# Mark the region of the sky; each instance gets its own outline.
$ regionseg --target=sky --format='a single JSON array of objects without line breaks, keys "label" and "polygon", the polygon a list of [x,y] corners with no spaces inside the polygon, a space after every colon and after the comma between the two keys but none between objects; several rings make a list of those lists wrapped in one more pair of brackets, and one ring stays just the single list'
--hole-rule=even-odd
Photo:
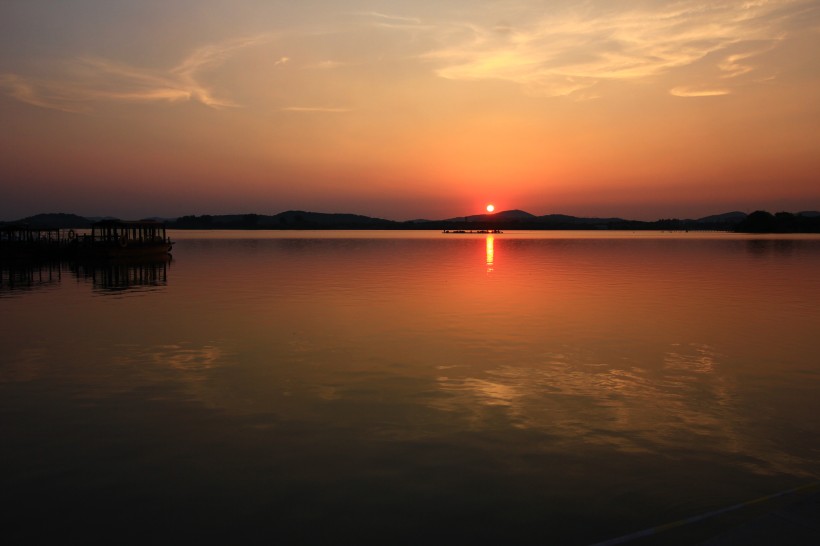
[{"label": "sky", "polygon": [[694,218],[735,210],[820,211],[820,4],[817,0],[675,1],[648,0],[538,1],[516,0],[300,0],[2,0],[0,12],[0,220],[13,220],[45,211],[131,219],[195,214],[274,213],[290,210],[355,213],[396,220],[445,218],[481,213],[488,202],[503,210],[641,219]]}]

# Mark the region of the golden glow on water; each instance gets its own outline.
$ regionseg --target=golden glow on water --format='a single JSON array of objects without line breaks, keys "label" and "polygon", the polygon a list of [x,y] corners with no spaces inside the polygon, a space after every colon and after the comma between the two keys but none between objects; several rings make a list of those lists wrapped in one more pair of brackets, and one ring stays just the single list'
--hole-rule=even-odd
[{"label": "golden glow on water", "polygon": [[[820,472],[816,438],[820,437],[820,371],[817,366],[820,237],[752,239],[723,235],[535,234],[463,235],[387,233],[189,233],[180,238],[162,284],[145,274],[120,276],[65,267],[54,274],[4,272],[2,279],[31,279],[22,289],[0,286],[0,310],[14,318],[0,332],[3,360],[0,369],[1,421],[17,440],[3,442],[7,453],[21,453],[15,467],[32,464],[56,444],[33,442],[28,430],[72,430],[67,446],[84,445],[91,464],[105,467],[129,455],[154,461],[164,476],[178,476],[180,452],[197,463],[190,468],[225,468],[243,496],[249,487],[242,475],[287,499],[303,491],[338,510],[332,499],[370,514],[367,495],[339,500],[328,485],[348,475],[358,489],[385,482],[393,506],[421,483],[470,514],[478,501],[483,513],[504,513],[511,508],[546,514],[596,498],[604,520],[630,518],[636,529],[668,520],[668,512],[683,505],[695,512],[710,508],[716,494],[750,498],[749,489],[780,489]],[[488,489],[481,500],[452,484],[454,474]],[[109,452],[111,430],[131,430],[115,455]],[[47,463],[60,471],[75,458],[56,450]],[[424,493],[407,507],[412,516],[430,508]],[[616,500],[627,495],[636,501],[627,514]],[[215,478],[204,473],[195,479],[209,487]],[[492,522],[506,529],[519,528],[507,520]],[[97,282],[97,278],[123,280],[120,284]],[[210,455],[223,442],[229,449]],[[288,513],[304,524],[305,515]]]},{"label": "golden glow on water", "polygon": [[494,237],[490,234],[486,239],[486,263],[488,272],[492,272],[494,263]]},{"label": "golden glow on water", "polygon": [[[138,368],[139,361],[161,363],[209,406],[243,413],[254,407],[301,415],[310,399],[355,400],[359,374],[390,378],[396,365],[416,381],[434,381],[440,394],[428,406],[461,416],[479,428],[488,425],[483,407],[491,407],[517,428],[552,431],[567,439],[579,437],[628,451],[676,449],[693,434],[711,439],[710,450],[728,441],[780,468],[785,462],[764,444],[737,437],[747,421],[737,405],[738,372],[754,361],[784,367],[786,354],[800,355],[817,320],[777,320],[777,308],[810,311],[801,295],[817,289],[812,277],[794,274],[789,282],[761,292],[757,286],[782,266],[772,257],[790,258],[774,245],[751,243],[596,239],[556,241],[497,236],[430,239],[302,238],[296,239],[194,240],[175,265],[168,297],[186,303],[163,310],[179,339],[155,343],[154,349],[137,351],[117,343],[115,361]],[[230,369],[243,379],[234,385],[246,394],[225,392],[223,384],[206,379],[217,369]],[[753,331],[777,336],[784,343],[749,346]],[[241,282],[220,282],[236,265],[242,265]],[[128,337],[123,333],[101,331],[109,341]],[[254,406],[237,403],[241,398],[257,399]],[[474,258],[483,245],[484,267]],[[496,257],[497,247],[505,251],[502,265]],[[742,309],[769,309],[767,316]],[[743,317],[744,328],[728,328]],[[781,249],[790,253],[800,250],[789,244]],[[609,434],[589,435],[604,426]],[[578,402],[568,414],[569,399]]]}]

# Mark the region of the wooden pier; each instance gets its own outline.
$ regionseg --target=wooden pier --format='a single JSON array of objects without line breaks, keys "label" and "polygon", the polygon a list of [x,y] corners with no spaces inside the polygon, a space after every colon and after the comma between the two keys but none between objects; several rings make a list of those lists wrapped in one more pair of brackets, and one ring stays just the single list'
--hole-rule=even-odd
[{"label": "wooden pier", "polygon": [[0,259],[49,259],[129,257],[163,255],[170,253],[173,243],[167,236],[164,224],[154,221],[132,221],[106,220],[92,224],[91,230],[84,230],[45,228],[36,228],[23,224],[12,224],[0,226]]}]

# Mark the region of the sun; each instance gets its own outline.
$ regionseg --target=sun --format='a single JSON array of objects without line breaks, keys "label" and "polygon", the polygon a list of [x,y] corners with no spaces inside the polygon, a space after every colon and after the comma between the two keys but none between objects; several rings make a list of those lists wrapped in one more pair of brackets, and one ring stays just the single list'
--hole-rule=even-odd
[{"label": "sun", "polygon": [[486,207],[487,212],[490,213],[494,212],[495,208],[493,204],[488,204]]}]

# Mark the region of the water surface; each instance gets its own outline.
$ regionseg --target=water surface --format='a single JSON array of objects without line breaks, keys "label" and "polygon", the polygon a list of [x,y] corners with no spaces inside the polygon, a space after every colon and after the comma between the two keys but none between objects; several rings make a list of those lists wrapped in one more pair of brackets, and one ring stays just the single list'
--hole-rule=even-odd
[{"label": "water surface", "polygon": [[431,232],[176,232],[173,261],[147,264],[3,264],[0,273],[0,426],[3,500],[13,501],[11,536],[22,543],[56,527],[67,541],[221,540],[236,543],[355,543],[459,543],[586,544],[815,481],[820,475],[820,370],[816,340],[820,327],[820,237],[746,236],[723,234],[569,232],[448,235]]}]

